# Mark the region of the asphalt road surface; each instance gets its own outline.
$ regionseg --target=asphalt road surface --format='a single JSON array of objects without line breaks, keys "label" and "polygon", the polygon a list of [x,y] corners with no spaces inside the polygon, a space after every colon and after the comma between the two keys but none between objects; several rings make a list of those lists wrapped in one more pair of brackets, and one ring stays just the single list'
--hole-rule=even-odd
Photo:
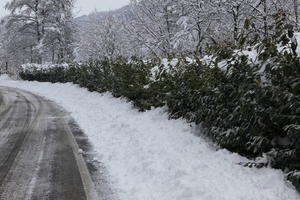
[{"label": "asphalt road surface", "polygon": [[4,87],[0,87],[0,200],[83,200],[98,199],[91,177],[80,150],[73,135],[74,127],[70,120],[70,116],[54,103],[31,93],[16,89]]}]

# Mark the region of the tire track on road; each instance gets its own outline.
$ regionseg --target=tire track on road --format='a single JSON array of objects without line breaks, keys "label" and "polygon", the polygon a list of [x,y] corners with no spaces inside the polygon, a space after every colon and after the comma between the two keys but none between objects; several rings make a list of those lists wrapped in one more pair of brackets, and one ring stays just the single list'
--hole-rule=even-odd
[{"label": "tire track on road", "polygon": [[6,107],[0,110],[0,137],[6,142],[0,142],[0,149],[1,153],[0,160],[0,200],[57,200],[89,200],[98,199],[92,182],[86,182],[91,180],[90,176],[85,163],[81,155],[78,155],[77,145],[72,132],[72,127],[68,122],[70,118],[61,108],[54,103],[38,96],[21,90],[4,87],[0,87],[3,98],[2,105]]}]

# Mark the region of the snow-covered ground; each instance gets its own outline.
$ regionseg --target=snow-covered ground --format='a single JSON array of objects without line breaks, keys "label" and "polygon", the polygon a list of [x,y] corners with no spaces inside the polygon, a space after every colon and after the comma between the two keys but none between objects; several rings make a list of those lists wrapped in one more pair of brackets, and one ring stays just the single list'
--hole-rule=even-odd
[{"label": "snow-covered ground", "polygon": [[108,172],[113,186],[120,200],[293,200],[300,199],[298,194],[292,186],[284,181],[283,173],[279,170],[267,169],[251,169],[236,164],[248,160],[225,150],[217,151],[203,139],[194,135],[195,128],[183,120],[168,120],[168,114],[162,109],[157,109],[143,113],[139,112],[123,99],[117,99],[108,94],[93,93],[72,84],[57,84],[30,82],[13,81],[3,75],[0,79],[0,85],[25,89],[55,101],[69,111],[74,118],[89,137],[98,154],[98,158],[104,164]]}]

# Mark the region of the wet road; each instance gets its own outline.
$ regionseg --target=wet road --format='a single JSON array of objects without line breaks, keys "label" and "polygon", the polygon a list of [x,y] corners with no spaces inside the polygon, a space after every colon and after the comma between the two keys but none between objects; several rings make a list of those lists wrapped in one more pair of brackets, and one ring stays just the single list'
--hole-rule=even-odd
[{"label": "wet road", "polygon": [[81,200],[98,199],[85,163],[73,136],[73,129],[75,129],[70,121],[70,117],[58,106],[54,103],[45,99],[25,91],[4,87],[0,87],[0,188],[0,200]]}]

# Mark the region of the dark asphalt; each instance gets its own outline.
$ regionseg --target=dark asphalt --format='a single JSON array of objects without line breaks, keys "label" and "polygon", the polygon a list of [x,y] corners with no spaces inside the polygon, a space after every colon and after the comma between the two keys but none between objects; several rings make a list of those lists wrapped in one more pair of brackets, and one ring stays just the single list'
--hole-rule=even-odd
[{"label": "dark asphalt", "polygon": [[0,200],[75,200],[96,199],[95,190],[85,163],[78,151],[78,146],[73,137],[73,132],[79,131],[70,121],[70,117],[58,106],[54,103],[45,99],[25,91],[4,87],[0,87],[0,180]]}]

